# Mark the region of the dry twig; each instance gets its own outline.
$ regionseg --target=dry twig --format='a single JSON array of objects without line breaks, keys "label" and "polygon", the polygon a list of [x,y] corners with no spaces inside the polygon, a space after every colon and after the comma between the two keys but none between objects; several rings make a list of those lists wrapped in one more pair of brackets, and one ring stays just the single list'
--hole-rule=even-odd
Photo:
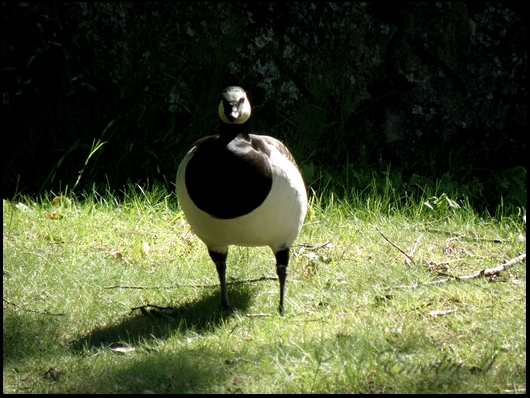
[{"label": "dry twig", "polygon": [[497,266],[492,268],[486,268],[475,272],[471,274],[465,275],[456,276],[448,274],[442,273],[438,274],[459,280],[472,279],[482,277],[488,277],[496,275],[517,263],[522,262],[526,257],[526,253],[521,253],[516,257],[507,261],[503,262]]},{"label": "dry twig", "polygon": [[415,252],[420,241],[424,234],[423,232],[415,241],[410,253],[409,252],[409,257],[411,258]]},{"label": "dry twig", "polygon": [[[120,285],[106,286],[105,289],[136,289],[140,290],[155,289],[171,289],[187,287],[200,288],[214,288],[219,286],[219,284],[176,284],[172,286],[159,287],[155,286],[124,286]],[[279,278],[272,276],[263,276],[259,278],[247,279],[227,282],[227,285],[232,285],[250,283],[262,281],[267,280],[276,280]]]},{"label": "dry twig", "polygon": [[45,311],[44,312],[28,309],[21,307],[20,306],[5,299],[2,300],[7,304],[12,306],[23,311],[25,311],[43,315],[61,316],[65,315],[61,313],[52,313]]},{"label": "dry twig", "polygon": [[331,244],[331,241],[328,240],[320,244],[313,245],[305,244],[301,243],[296,245],[296,246],[308,249],[315,250],[322,248]]},{"label": "dry twig", "polygon": [[439,316],[443,316],[457,312],[460,309],[453,309],[451,310],[434,310],[429,312],[429,316],[435,317]]},{"label": "dry twig", "polygon": [[446,240],[446,244],[444,249],[444,253],[446,253],[446,254],[451,252],[454,251],[449,245],[450,242],[454,240],[458,240],[466,235],[462,234],[456,237],[449,238]]},{"label": "dry twig", "polygon": [[[138,307],[131,308],[130,315],[136,310],[140,310],[143,316],[149,315],[153,315],[159,317],[163,317],[167,319],[173,319],[169,315],[177,311],[177,309],[173,307],[162,307],[150,304],[146,304]],[[157,311],[147,311],[150,307],[151,308]]]},{"label": "dry twig", "polygon": [[[475,237],[469,237],[464,234],[460,234],[459,238],[464,238],[468,240],[471,240],[476,241],[476,240],[488,242],[501,243],[507,242],[507,240],[505,239],[497,239],[483,238],[475,234]],[[450,231],[441,230],[437,229],[426,228],[425,227],[426,231],[448,235],[454,235],[454,233]]]},{"label": "dry twig", "polygon": [[411,285],[390,286],[386,289],[414,289],[422,286],[433,285],[438,285],[447,282],[451,280],[464,280],[482,277],[489,277],[500,274],[503,271],[516,264],[525,260],[526,258],[526,253],[520,253],[518,256],[507,261],[503,262],[497,266],[492,268],[486,268],[467,275],[463,275],[457,276],[444,273],[438,273],[438,275],[445,276],[445,278],[442,278],[431,281],[423,282],[418,282]]},{"label": "dry twig", "polygon": [[374,227],[380,234],[384,239],[398,250],[406,257],[415,265],[416,265],[413,259],[404,251],[395,244],[392,242],[385,236],[382,233],[375,225]]}]

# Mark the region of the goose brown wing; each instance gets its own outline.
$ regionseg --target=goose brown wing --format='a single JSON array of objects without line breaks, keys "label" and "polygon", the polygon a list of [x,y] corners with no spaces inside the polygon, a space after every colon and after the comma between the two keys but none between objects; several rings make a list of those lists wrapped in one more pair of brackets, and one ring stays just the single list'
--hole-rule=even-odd
[{"label": "goose brown wing", "polygon": [[264,141],[268,147],[273,147],[284,156],[294,165],[298,168],[297,164],[293,156],[287,147],[280,141],[272,137],[268,136],[258,136],[251,134],[251,138],[254,139],[258,138]]}]

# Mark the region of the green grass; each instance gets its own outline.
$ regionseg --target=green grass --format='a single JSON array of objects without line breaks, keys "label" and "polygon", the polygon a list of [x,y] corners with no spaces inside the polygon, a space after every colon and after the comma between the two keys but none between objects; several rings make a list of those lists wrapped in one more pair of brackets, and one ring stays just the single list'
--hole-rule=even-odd
[{"label": "green grass", "polygon": [[[268,248],[231,248],[228,262],[229,295],[235,310],[230,316],[221,314],[217,273],[202,243],[192,233],[176,203],[176,197],[163,191],[128,190],[122,197],[92,194],[80,200],[49,195],[34,203],[28,198],[3,202],[3,393],[328,393],[485,393],[526,392],[526,261],[517,263],[492,278],[479,278],[435,284],[420,284],[435,280],[440,272],[463,275],[495,266],[526,251],[526,226],[521,217],[480,216],[463,203],[459,207],[446,197],[394,198],[389,190],[381,196],[357,195],[336,200],[331,194],[320,196],[311,191],[311,205],[302,231],[295,245],[289,270],[285,317],[276,312],[279,296],[278,281],[266,279],[244,283],[236,282],[275,275],[273,256]],[[130,309],[148,305],[173,308],[173,312],[144,313]],[[409,260],[397,247],[408,254],[417,246]]]}]

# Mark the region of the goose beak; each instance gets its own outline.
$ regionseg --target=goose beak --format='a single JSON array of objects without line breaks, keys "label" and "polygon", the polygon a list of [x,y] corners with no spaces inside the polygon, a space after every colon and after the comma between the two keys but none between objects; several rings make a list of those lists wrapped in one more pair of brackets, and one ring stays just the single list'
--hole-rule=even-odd
[{"label": "goose beak", "polygon": [[231,108],[231,112],[226,115],[228,119],[232,122],[237,119],[242,115],[245,100],[246,99],[242,98],[237,102],[231,102],[230,104]]},{"label": "goose beak", "polygon": [[228,119],[232,122],[237,119],[241,116],[240,105],[239,103],[237,104],[232,105],[230,113],[226,115]]}]

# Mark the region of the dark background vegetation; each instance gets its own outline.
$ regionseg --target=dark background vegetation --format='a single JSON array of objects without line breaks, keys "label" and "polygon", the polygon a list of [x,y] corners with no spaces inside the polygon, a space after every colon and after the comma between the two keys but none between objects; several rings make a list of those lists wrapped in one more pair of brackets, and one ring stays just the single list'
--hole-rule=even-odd
[{"label": "dark background vegetation", "polygon": [[[454,198],[466,198],[479,209],[496,210],[500,203],[510,208],[526,207],[527,51],[527,14],[521,3],[256,3],[21,3],[3,2],[3,198],[13,198],[17,193],[37,195],[47,191],[120,191],[125,184],[162,185],[172,191],[178,164],[194,139],[214,133],[218,124],[217,107],[223,87],[240,84],[247,91],[254,108],[252,130],[277,137],[287,143],[297,159],[310,190],[332,189],[347,199],[348,195],[361,194],[371,181],[390,181],[397,192],[411,196],[429,186]],[[88,155],[98,142],[105,142],[89,160]]]}]

